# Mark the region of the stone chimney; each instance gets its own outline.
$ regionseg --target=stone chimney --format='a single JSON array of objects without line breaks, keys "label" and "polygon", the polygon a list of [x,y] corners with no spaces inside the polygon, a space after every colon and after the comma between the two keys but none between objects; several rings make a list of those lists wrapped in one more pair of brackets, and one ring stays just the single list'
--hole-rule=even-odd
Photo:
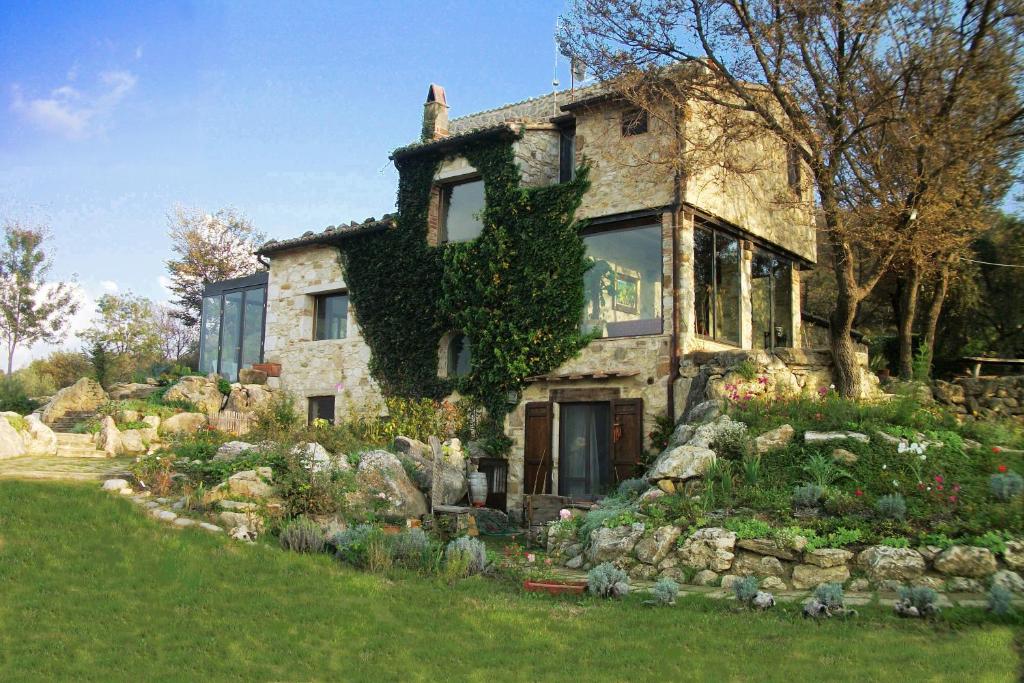
[{"label": "stone chimney", "polygon": [[422,129],[421,137],[423,142],[428,142],[448,136],[448,111],[444,88],[436,84],[430,84],[427,99],[424,106]]}]

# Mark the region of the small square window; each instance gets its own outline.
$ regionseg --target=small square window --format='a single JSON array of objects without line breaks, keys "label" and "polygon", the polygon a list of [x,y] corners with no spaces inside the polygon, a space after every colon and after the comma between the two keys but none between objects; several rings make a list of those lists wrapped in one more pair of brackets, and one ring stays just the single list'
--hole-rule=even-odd
[{"label": "small square window", "polygon": [[440,210],[442,242],[464,242],[473,240],[479,236],[483,227],[482,216],[485,206],[485,191],[483,179],[475,179],[467,181],[442,185],[440,189]]},{"label": "small square window", "polygon": [[310,397],[308,400],[308,423],[312,424],[318,419],[326,421],[333,425],[335,421],[335,396],[321,396],[319,397]]},{"label": "small square window", "polygon": [[642,134],[648,132],[648,113],[638,108],[630,108],[623,111],[621,128],[622,136],[629,136]]},{"label": "small square window", "polygon": [[315,319],[314,340],[342,339],[346,337],[347,329],[348,295],[344,293],[334,293],[315,296]]}]

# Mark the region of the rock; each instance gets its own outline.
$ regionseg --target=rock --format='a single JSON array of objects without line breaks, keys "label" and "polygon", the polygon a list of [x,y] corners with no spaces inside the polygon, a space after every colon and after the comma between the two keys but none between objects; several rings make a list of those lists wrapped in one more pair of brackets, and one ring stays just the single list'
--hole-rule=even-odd
[{"label": "rock", "polygon": [[804,435],[805,443],[826,443],[831,441],[846,440],[850,439],[864,443],[870,443],[870,438],[866,435],[862,433],[850,431],[822,432],[812,431],[807,431]]},{"label": "rock", "polygon": [[720,586],[723,590],[733,592],[735,585],[744,578],[736,575],[728,574],[729,575],[722,576]]},{"label": "rock", "polygon": [[801,590],[814,588],[823,583],[845,583],[850,577],[849,569],[844,565],[824,568],[816,565],[800,564],[793,568],[792,583],[794,588]]},{"label": "rock", "polygon": [[654,566],[640,563],[629,571],[629,575],[633,579],[645,581],[649,581],[655,578],[658,573],[658,569]]},{"label": "rock", "polygon": [[177,519],[177,515],[173,512],[168,510],[158,509],[154,509],[150,511],[154,517],[161,521],[172,522]]},{"label": "rock", "polygon": [[674,482],[670,479],[661,479],[657,481],[655,492],[656,491],[660,492],[663,495],[673,495],[676,491],[676,487]]},{"label": "rock", "polygon": [[422,458],[431,459],[432,455],[430,447],[425,443],[409,437],[399,435],[394,439],[393,446],[398,453],[407,455],[414,458]]},{"label": "rock", "polygon": [[108,396],[99,383],[90,378],[82,378],[72,385],[57,392],[43,410],[41,416],[42,421],[47,424],[52,424],[67,413],[72,412],[94,413],[100,406],[108,401]]},{"label": "rock", "polygon": [[714,586],[719,580],[719,575],[713,571],[705,569],[696,574],[693,579],[693,584],[700,586]]},{"label": "rock", "polygon": [[939,554],[934,561],[935,570],[946,575],[974,578],[984,578],[994,573],[998,568],[994,554],[987,548],[959,545],[954,545]]},{"label": "rock", "polygon": [[870,580],[876,583],[880,583],[886,580],[892,580],[903,583],[911,583],[916,579],[924,574],[926,566],[924,559],[920,553],[908,548],[893,548],[888,546],[876,545],[867,548],[857,556],[857,564],[864,569]]},{"label": "rock", "polygon": [[167,390],[164,396],[165,401],[186,401],[194,404],[199,412],[207,415],[216,414],[224,402],[224,398],[218,387],[218,382],[207,377],[195,376],[185,376]]},{"label": "rock", "polygon": [[1024,570],[1024,542],[1017,540],[1006,541],[1006,548],[1003,554],[1003,558],[1006,564],[1011,570],[1018,571]]},{"label": "rock", "polygon": [[965,403],[966,397],[964,387],[961,385],[940,380],[936,380],[933,384],[934,397],[938,400],[945,403],[960,404]]},{"label": "rock", "polygon": [[662,562],[673,548],[682,530],[672,525],[667,525],[657,528],[652,535],[643,538],[637,542],[634,551],[637,559],[646,564],[657,565]]},{"label": "rock", "polygon": [[21,435],[10,423],[5,417],[0,417],[0,459],[18,457],[25,454],[25,444]]},{"label": "rock", "polygon": [[271,399],[271,392],[266,388],[257,384],[233,384],[231,391],[224,406],[223,410],[241,413],[251,413]]},{"label": "rock", "polygon": [[38,456],[56,456],[58,448],[57,436],[46,424],[42,422],[38,415],[33,413],[24,417],[27,426],[26,430],[20,433],[23,441],[25,455]]},{"label": "rock", "polygon": [[126,487],[121,489],[120,489],[119,493],[122,495],[129,496],[133,495],[135,493],[133,489],[130,487]]},{"label": "rock", "polygon": [[765,610],[771,608],[776,604],[772,594],[764,591],[758,591],[751,602],[752,607],[759,610]]},{"label": "rock", "polygon": [[118,478],[110,479],[103,482],[102,489],[108,491],[120,491],[129,486],[129,482],[127,480]]},{"label": "rock", "polygon": [[147,452],[147,445],[144,441],[143,436],[140,430],[131,429],[120,432],[121,452],[127,455],[138,455]]},{"label": "rock", "polygon": [[733,562],[736,539],[736,534],[723,528],[710,527],[697,530],[691,534],[677,552],[677,557],[681,565],[697,569],[708,569],[718,572],[729,570]]},{"label": "rock", "polygon": [[786,583],[780,578],[776,576],[769,576],[761,580],[760,584],[763,589],[774,591],[783,591],[788,590]]},{"label": "rock", "polygon": [[251,543],[255,542],[258,536],[258,532],[244,525],[241,525],[231,530],[230,535],[231,539]]},{"label": "rock", "polygon": [[146,399],[160,388],[149,384],[137,383],[119,383],[111,386],[108,392],[110,400],[115,401],[138,399]]},{"label": "rock", "polygon": [[578,569],[583,566],[584,560],[583,555],[576,555],[576,556],[567,561],[565,567],[572,569]]},{"label": "rock", "polygon": [[664,452],[660,455],[646,476],[648,481],[655,484],[660,480],[667,479],[677,481],[684,481],[697,477],[703,476],[716,459],[715,452],[705,447],[698,447],[691,444],[686,444]]},{"label": "rock", "polygon": [[241,368],[238,373],[239,382],[244,385],[265,385],[267,382],[268,376],[265,371],[252,368]]},{"label": "rock", "polygon": [[138,411],[132,410],[122,410],[118,412],[117,421],[121,423],[130,423],[139,421],[140,415]]},{"label": "rock", "polygon": [[753,575],[758,577],[773,576],[785,576],[785,568],[777,557],[769,556],[764,556],[746,551],[736,551],[730,572],[743,576]]},{"label": "rock", "polygon": [[198,526],[202,529],[212,533],[218,533],[223,531],[222,527],[206,522],[199,522]]},{"label": "rock", "polygon": [[[769,555],[783,560],[794,561],[798,558],[798,553],[790,549],[782,547],[775,541],[771,539],[741,539],[736,542],[737,547],[762,555]],[[806,545],[806,538],[804,542]]]},{"label": "rock", "polygon": [[1000,570],[991,576],[991,586],[1000,586],[1014,593],[1024,593],[1024,579],[1016,572],[1008,570]]},{"label": "rock", "polygon": [[699,426],[692,436],[687,445],[704,448],[710,448],[717,438],[724,433],[739,432],[746,432],[747,428],[745,423],[732,420],[728,415],[721,415],[712,421]]},{"label": "rock", "polygon": [[[443,443],[442,461],[440,465],[440,477],[431,471],[431,488],[432,496],[436,496],[444,505],[453,505],[462,500],[468,494],[468,482],[465,456],[459,440],[454,438]],[[433,486],[439,486],[439,491],[433,491]],[[439,463],[433,462],[433,468],[437,467]]]},{"label": "rock", "polygon": [[587,559],[591,564],[597,564],[608,561],[618,560],[630,554],[644,533],[644,526],[641,522],[628,526],[622,526],[611,528],[598,528],[591,533],[589,545],[586,551]]},{"label": "rock", "polygon": [[848,590],[852,592],[866,592],[870,590],[870,583],[867,579],[861,578],[852,580],[849,584]]},{"label": "rock", "polygon": [[159,430],[159,428],[161,421],[160,417],[155,415],[150,415],[142,417],[141,421],[149,426],[152,430]]},{"label": "rock", "polygon": [[844,565],[853,558],[853,553],[845,550],[833,548],[823,548],[805,553],[803,558],[805,563],[824,568],[829,568]]},{"label": "rock", "polygon": [[232,531],[239,528],[243,528],[257,532],[262,531],[263,525],[263,520],[259,515],[227,511],[223,511],[217,515],[217,519],[228,529]]},{"label": "rock", "polygon": [[337,469],[350,470],[351,466],[345,457],[337,458],[329,453],[326,448],[318,443],[311,442],[297,445],[294,453],[299,456],[300,460],[306,468],[315,473],[327,472]]},{"label": "rock", "polygon": [[937,576],[925,575],[915,580],[914,585],[930,588],[938,592],[944,591],[946,587],[946,581],[942,578]]},{"label": "rock", "polygon": [[174,415],[164,420],[161,425],[161,431],[166,434],[189,434],[194,433],[205,427],[208,421],[207,416],[201,413],[196,413],[187,412]]},{"label": "rock", "polygon": [[719,399],[712,399],[700,403],[692,407],[686,415],[686,422],[691,423],[698,423],[705,422],[716,419],[721,413],[724,407],[724,402]]},{"label": "rock", "polygon": [[931,562],[944,550],[938,546],[933,546],[929,545],[929,546],[918,547],[917,550],[927,562]]},{"label": "rock", "polygon": [[777,428],[761,434],[754,439],[754,447],[756,452],[762,454],[785,447],[793,440],[795,433],[794,428],[788,424],[784,424]]},{"label": "rock", "polygon": [[427,504],[423,494],[409,478],[397,456],[387,451],[376,450],[363,453],[355,476],[357,489],[349,495],[350,501],[368,506],[375,505],[371,500],[383,492],[386,503],[384,514],[394,517],[417,518],[427,513]]},{"label": "rock", "polygon": [[239,512],[253,512],[259,509],[259,505],[253,502],[228,500],[221,500],[217,502],[218,507],[223,510]]},{"label": "rock", "polygon": [[832,453],[832,458],[835,463],[845,465],[851,465],[856,463],[858,459],[858,456],[850,451],[842,448],[835,448]]},{"label": "rock", "polygon": [[652,488],[647,490],[638,498],[638,502],[641,506],[652,502],[669,494],[671,493],[662,489],[662,483],[666,483],[671,486],[673,489],[672,493],[674,493],[674,484],[672,484],[671,480],[659,480],[657,488]]},{"label": "rock", "polygon": [[179,517],[173,521],[173,524],[178,527],[183,528],[192,526],[196,524],[195,520],[185,517]]},{"label": "rock", "polygon": [[696,430],[696,426],[688,423],[680,423],[675,428],[669,438],[667,449],[671,449],[687,443],[692,437]]},{"label": "rock", "polygon": [[[976,579],[964,577],[949,577],[945,582],[944,589],[949,592],[967,592],[972,593],[983,592],[984,589],[982,583]],[[993,576],[993,582],[995,581]]]},{"label": "rock", "polygon": [[266,499],[274,496],[275,490],[269,482],[272,480],[272,470],[268,467],[261,467],[254,470],[244,470],[231,475],[226,482],[229,494],[244,496],[249,498]]},{"label": "rock", "polygon": [[901,444],[906,444],[907,440],[894,436],[882,431],[876,431],[875,436],[886,443],[897,447]]},{"label": "rock", "polygon": [[251,450],[255,448],[253,444],[247,442],[237,441],[230,441],[221,445],[217,450],[212,459],[214,461],[230,461],[236,459],[245,451]]},{"label": "rock", "polygon": [[118,429],[113,418],[109,416],[104,416],[100,423],[100,428],[95,437],[95,442],[98,449],[104,451],[109,458],[124,453],[124,448],[121,441],[121,433]]}]

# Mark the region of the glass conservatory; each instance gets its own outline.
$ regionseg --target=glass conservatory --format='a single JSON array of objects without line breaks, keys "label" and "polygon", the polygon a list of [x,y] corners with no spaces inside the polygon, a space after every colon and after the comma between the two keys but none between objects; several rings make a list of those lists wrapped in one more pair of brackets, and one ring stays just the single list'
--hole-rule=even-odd
[{"label": "glass conservatory", "polygon": [[237,381],[239,369],[262,362],[268,273],[264,271],[249,276],[208,284],[204,290],[201,325],[199,370],[204,373],[217,373],[230,381]]}]

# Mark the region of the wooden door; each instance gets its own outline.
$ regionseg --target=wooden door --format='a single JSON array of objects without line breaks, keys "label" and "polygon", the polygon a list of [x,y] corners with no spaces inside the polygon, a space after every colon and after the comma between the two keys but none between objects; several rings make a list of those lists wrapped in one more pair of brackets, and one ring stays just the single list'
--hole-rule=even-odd
[{"label": "wooden door", "polygon": [[551,452],[552,434],[552,404],[548,402],[532,402],[525,405],[525,435],[523,492],[527,495],[551,493],[552,456]]},{"label": "wooden door", "polygon": [[617,399],[612,402],[612,460],[613,478],[616,483],[637,476],[643,449],[643,399]]}]

